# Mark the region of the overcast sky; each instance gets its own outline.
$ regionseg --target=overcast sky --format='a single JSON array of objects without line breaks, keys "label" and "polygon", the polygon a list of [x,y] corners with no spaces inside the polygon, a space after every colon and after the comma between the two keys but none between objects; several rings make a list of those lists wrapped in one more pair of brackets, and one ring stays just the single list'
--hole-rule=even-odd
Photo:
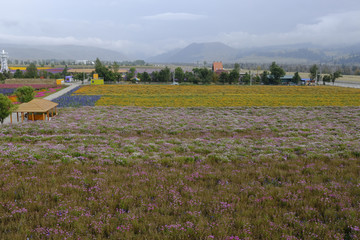
[{"label": "overcast sky", "polygon": [[360,42],[360,0],[221,0],[184,0],[180,1],[162,0],[51,0],[13,0],[2,2],[0,18],[0,41],[8,43],[55,44],[72,44],[96,46],[120,51],[130,56],[143,57],[154,55],[176,48],[184,47],[193,42],[222,42],[236,48],[301,43],[311,43],[324,45],[335,44],[351,44]]}]

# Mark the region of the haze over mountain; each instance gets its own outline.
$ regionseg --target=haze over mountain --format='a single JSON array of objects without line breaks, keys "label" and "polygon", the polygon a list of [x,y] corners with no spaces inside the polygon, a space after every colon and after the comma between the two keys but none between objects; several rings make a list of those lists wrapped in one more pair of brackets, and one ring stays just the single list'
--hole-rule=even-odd
[{"label": "haze over mountain", "polygon": [[175,50],[156,56],[146,59],[150,62],[169,63],[195,63],[198,61],[214,61],[218,60],[227,61],[234,61],[236,58],[238,50],[222,43],[218,43],[214,42],[215,43],[193,43],[182,49]]},{"label": "haze over mountain", "polygon": [[[104,0],[100,1],[76,0],[51,1],[47,0],[14,0],[10,1],[2,1],[1,6],[3,10],[0,16],[0,42],[7,43],[45,46],[72,45],[97,47],[113,50],[138,59],[145,58],[164,53],[174,49],[184,48],[193,43],[220,42],[237,49],[295,44],[306,42],[323,46],[331,46],[335,44],[348,45],[358,43],[360,38],[360,0],[354,0],[272,0],[257,0],[249,1],[229,0],[225,1],[193,0],[172,1],[164,0]],[[63,56],[59,54],[62,58],[68,58],[68,55]]]},{"label": "haze over mountain", "polygon": [[[187,63],[194,64],[206,62],[221,61],[227,63],[243,62],[260,63],[269,63],[275,61],[279,63],[309,64],[316,63],[360,64],[360,44],[348,46],[321,47],[309,43],[266,47],[248,48],[237,49],[220,42],[212,42],[208,43],[193,43],[183,48],[179,48],[159,55],[148,58],[142,57],[138,58],[150,63]],[[137,60],[129,57],[118,51],[95,47],[91,47],[71,45],[58,45],[50,46],[10,44],[0,44],[0,50],[4,50],[9,53],[9,59],[28,60],[43,60],[47,59],[66,60],[88,60],[93,61],[97,58],[103,61],[120,61]]]},{"label": "haze over mountain", "polygon": [[285,45],[277,46],[240,49],[233,48],[222,43],[216,42],[211,43],[194,43],[184,48],[175,50],[159,55],[147,59],[148,62],[157,63],[201,63],[204,61],[210,62],[219,61],[231,63],[236,62],[250,62],[265,63],[275,61],[282,63],[306,63],[343,61],[349,59],[356,59],[351,63],[360,64],[360,63],[356,58],[356,56],[360,55],[360,44],[342,47],[326,47],[326,48],[305,43],[303,44]]},{"label": "haze over mountain", "polygon": [[28,60],[52,59],[61,60],[94,60],[97,58],[108,61],[123,61],[130,59],[122,53],[117,51],[111,50],[95,47],[82,46],[70,45],[59,45],[49,46],[45,45],[41,46],[37,45],[31,45],[9,44],[0,44],[0,50],[4,50],[9,53],[9,59]]}]

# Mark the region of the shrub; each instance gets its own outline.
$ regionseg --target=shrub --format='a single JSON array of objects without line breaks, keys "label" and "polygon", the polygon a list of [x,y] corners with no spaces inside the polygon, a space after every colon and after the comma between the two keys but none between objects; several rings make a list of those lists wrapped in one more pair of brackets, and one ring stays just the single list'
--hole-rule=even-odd
[{"label": "shrub", "polygon": [[27,86],[22,86],[24,87],[17,88],[15,92],[15,94],[20,102],[23,103],[28,102],[34,99],[35,94],[34,89],[33,87]]},{"label": "shrub", "polygon": [[4,121],[6,117],[7,117],[11,114],[13,105],[10,99],[4,95],[2,94],[0,94],[0,121],[2,125]]}]

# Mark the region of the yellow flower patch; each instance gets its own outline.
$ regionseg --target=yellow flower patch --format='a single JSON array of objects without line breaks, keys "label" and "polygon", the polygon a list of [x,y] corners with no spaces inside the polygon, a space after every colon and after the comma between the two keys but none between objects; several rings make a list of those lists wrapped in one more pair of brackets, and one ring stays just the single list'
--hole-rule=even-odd
[{"label": "yellow flower patch", "polygon": [[249,106],[270,106],[274,107],[279,106],[360,106],[360,89],[344,88],[328,86],[227,86],[218,85],[214,86],[183,86],[161,85],[99,85],[97,86],[86,86],[79,89],[75,94],[86,95],[102,95],[102,98],[95,104],[102,106],[114,105],[123,106],[158,107],[226,107]]}]

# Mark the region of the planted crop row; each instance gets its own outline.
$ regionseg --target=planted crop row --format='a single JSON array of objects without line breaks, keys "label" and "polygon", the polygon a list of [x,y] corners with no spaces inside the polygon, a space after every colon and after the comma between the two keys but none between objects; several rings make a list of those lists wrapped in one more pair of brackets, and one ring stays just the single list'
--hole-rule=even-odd
[{"label": "planted crop row", "polygon": [[103,96],[95,104],[99,106],[108,106],[112,105],[125,106],[156,107],[226,107],[249,106],[348,106],[360,106],[360,89],[343,88],[326,86],[251,86],[181,86],[159,85],[103,85],[101,86],[86,86],[79,89],[75,94],[85,96],[92,96],[90,95]]},{"label": "planted crop row", "polygon": [[112,239],[360,239],[359,173],[360,159],[360,111],[359,107],[322,107],[270,108],[266,107],[234,108],[146,108],[109,106],[101,107],[62,108],[51,121],[1,126],[0,132],[0,237],[7,239],[61,239],[65,238]]}]

